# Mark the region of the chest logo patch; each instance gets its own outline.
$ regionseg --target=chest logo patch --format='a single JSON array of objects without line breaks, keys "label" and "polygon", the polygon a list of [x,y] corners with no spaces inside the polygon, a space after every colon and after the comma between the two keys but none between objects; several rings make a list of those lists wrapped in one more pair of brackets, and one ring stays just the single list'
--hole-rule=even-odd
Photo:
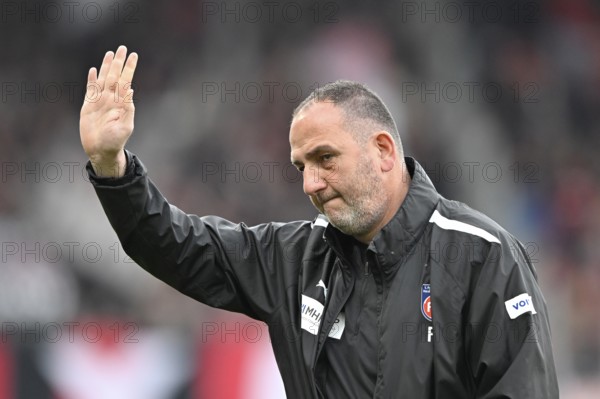
[{"label": "chest logo patch", "polygon": [[421,291],[421,311],[423,315],[428,321],[432,321],[432,308],[431,303],[430,284],[423,284]]},{"label": "chest logo patch", "polygon": [[[317,335],[318,334],[324,311],[324,306],[318,301],[306,295],[302,295],[301,314],[301,328],[313,335]],[[330,338],[341,339],[345,326],[345,317],[344,313],[340,313],[334,322],[328,335]]]}]

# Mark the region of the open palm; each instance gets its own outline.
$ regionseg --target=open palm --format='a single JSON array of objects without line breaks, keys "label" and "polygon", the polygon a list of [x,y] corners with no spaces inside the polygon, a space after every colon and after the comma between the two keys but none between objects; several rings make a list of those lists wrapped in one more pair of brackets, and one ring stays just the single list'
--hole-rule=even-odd
[{"label": "open palm", "polygon": [[128,58],[126,46],[120,46],[114,55],[112,51],[106,52],[99,74],[94,67],[89,69],[86,94],[80,115],[80,135],[83,148],[90,159],[97,175],[119,177],[124,173],[125,161],[123,150],[127,141],[133,132],[135,107],[133,101],[133,90],[131,86],[138,58],[136,53],[131,53]]}]

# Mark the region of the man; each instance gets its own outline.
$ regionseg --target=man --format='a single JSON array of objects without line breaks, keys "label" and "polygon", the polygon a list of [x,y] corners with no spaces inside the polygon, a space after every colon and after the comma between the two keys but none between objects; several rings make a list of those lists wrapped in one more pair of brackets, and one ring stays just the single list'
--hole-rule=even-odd
[{"label": "man", "polygon": [[243,313],[268,324],[277,361],[289,398],[545,398],[559,398],[546,307],[536,280],[536,273],[522,245],[492,220],[460,203],[444,199],[436,191],[422,168],[413,158],[405,158],[394,120],[379,98],[360,83],[339,81],[314,91],[294,112],[290,131],[291,159],[304,177],[304,191],[321,214],[312,222],[272,223],[249,227],[212,216],[202,218],[186,214],[168,203],[148,178],[140,159],[123,149],[133,129],[134,108],[128,84],[133,78],[138,56],[134,52],[126,59],[126,49],[106,53],[99,75],[93,67],[88,76],[89,89],[103,93],[84,103],[81,114],[81,141],[90,160],[88,170],[98,196],[127,253],[146,270],[190,297],[212,306]]}]

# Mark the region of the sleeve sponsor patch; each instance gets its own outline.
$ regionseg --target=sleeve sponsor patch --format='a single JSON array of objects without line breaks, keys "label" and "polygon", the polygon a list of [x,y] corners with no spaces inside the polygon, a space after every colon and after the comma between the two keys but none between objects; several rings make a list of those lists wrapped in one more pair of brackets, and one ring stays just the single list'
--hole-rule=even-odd
[{"label": "sleeve sponsor patch", "polygon": [[531,312],[533,314],[537,313],[535,309],[533,303],[532,298],[528,293],[523,293],[505,302],[505,306],[507,311],[510,318],[513,319],[527,312]]}]

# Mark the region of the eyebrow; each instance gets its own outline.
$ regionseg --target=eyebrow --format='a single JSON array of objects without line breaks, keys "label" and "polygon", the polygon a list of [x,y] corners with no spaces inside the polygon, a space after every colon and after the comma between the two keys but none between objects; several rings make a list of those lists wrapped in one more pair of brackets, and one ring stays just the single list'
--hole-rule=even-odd
[{"label": "eyebrow", "polygon": [[[334,148],[329,145],[319,145],[307,153],[305,158],[308,159],[314,158],[317,154],[324,152],[332,152],[337,153],[337,152]],[[303,163],[301,162],[296,160],[292,160],[292,164],[295,165],[300,165]]]}]

